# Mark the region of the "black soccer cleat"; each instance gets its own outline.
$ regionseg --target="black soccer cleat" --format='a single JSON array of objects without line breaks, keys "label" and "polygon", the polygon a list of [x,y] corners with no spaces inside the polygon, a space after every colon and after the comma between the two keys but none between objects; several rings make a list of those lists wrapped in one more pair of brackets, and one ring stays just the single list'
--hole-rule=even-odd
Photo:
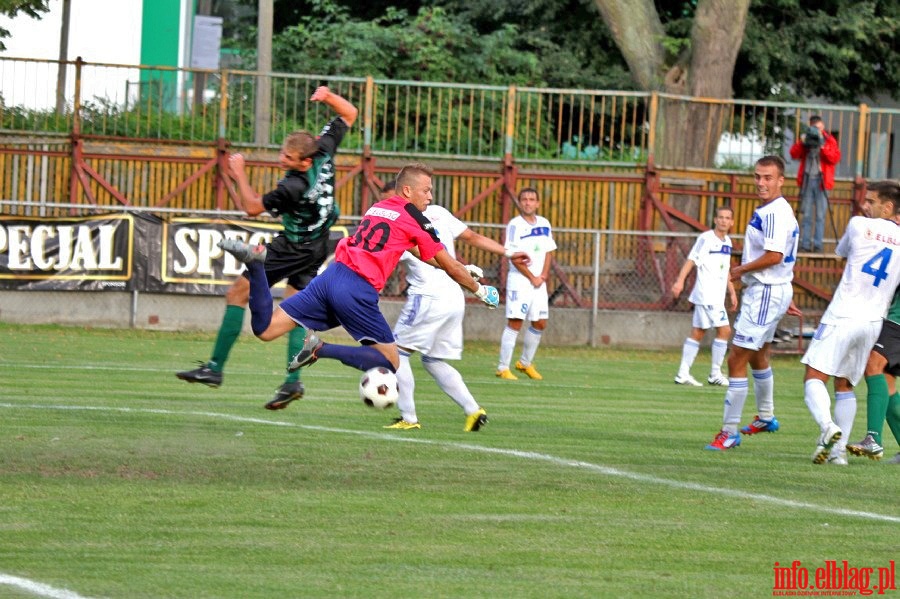
[{"label": "black soccer cleat", "polygon": [[263,406],[269,410],[280,410],[286,408],[289,403],[302,398],[305,390],[302,381],[286,382],[279,387],[275,397]]},{"label": "black soccer cleat", "polygon": [[211,370],[206,363],[200,362],[200,367],[192,370],[177,372],[175,376],[180,379],[192,383],[201,383],[210,387],[217,388],[222,384],[223,378],[223,373]]}]

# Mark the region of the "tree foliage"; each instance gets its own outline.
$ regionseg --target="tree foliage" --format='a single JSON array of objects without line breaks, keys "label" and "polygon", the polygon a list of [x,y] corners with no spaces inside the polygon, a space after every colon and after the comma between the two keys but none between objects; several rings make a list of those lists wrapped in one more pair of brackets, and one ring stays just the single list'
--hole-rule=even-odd
[{"label": "tree foliage", "polygon": [[[603,0],[371,0],[364,3],[349,0],[275,0],[276,46],[295,53],[287,57],[277,52],[275,59],[296,71],[309,72],[314,70],[356,75],[374,74],[399,78],[502,84],[516,83],[552,87],[592,89],[639,89],[647,87],[630,67],[597,5]],[[900,98],[900,54],[897,50],[900,9],[899,0],[752,0],[730,85],[736,97],[764,100],[820,97],[832,101],[853,102],[885,92]],[[633,19],[635,7],[647,4],[655,14],[658,41],[662,49],[662,76],[680,61],[685,62],[694,50],[698,0],[627,0],[625,19]],[[257,0],[218,0],[219,4],[239,3],[254,7]],[[241,31],[253,31],[253,23]]]},{"label": "tree foliage", "polygon": [[[0,13],[8,17],[13,18],[22,13],[32,18],[41,18],[42,14],[49,12],[49,0],[0,0]],[[2,39],[10,37],[10,32],[6,29],[0,26],[0,51],[7,49]]]},{"label": "tree foliage", "polygon": [[857,102],[884,92],[900,99],[900,54],[897,49],[900,32],[900,4],[895,0],[769,0],[752,4],[742,49],[736,69],[735,90],[740,97],[790,99],[818,96],[837,102]]}]

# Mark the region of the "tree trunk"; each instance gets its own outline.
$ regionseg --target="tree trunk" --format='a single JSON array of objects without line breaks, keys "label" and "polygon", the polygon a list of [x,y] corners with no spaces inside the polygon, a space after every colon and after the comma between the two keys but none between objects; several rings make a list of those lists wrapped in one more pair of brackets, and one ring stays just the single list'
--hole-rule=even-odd
[{"label": "tree trunk", "polygon": [[644,90],[661,90],[663,68],[665,57],[664,47],[662,43],[665,32],[652,0],[595,0],[596,5],[622,54],[637,85]]},{"label": "tree trunk", "polygon": [[[622,53],[636,83],[643,89],[710,99],[731,99],[733,92],[731,84],[737,55],[742,41],[750,0],[698,0],[692,29],[690,51],[679,56],[673,65],[664,64],[665,54],[662,43],[664,29],[652,2],[648,0],[594,0]],[[669,166],[692,167],[705,167],[713,165],[729,107],[724,103],[690,101],[685,99],[662,98],[656,126],[656,147],[649,149],[657,163]]]}]

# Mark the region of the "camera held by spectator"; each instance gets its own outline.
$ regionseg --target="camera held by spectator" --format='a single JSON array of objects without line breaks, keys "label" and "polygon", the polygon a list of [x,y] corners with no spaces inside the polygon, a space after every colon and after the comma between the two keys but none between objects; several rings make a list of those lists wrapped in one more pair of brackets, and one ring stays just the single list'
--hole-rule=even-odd
[{"label": "camera held by spectator", "polygon": [[822,131],[815,125],[809,125],[803,136],[803,145],[809,150],[819,149],[822,145],[824,141],[824,137]]}]

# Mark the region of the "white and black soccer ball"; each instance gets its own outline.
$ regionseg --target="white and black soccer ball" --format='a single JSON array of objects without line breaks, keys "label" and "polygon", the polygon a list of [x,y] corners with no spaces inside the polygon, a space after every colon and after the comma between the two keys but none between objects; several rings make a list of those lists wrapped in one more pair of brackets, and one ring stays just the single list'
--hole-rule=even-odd
[{"label": "white and black soccer ball", "polygon": [[399,396],[398,380],[395,374],[385,367],[376,367],[364,372],[360,380],[359,389],[361,399],[367,406],[378,409],[385,409],[394,406]]}]

